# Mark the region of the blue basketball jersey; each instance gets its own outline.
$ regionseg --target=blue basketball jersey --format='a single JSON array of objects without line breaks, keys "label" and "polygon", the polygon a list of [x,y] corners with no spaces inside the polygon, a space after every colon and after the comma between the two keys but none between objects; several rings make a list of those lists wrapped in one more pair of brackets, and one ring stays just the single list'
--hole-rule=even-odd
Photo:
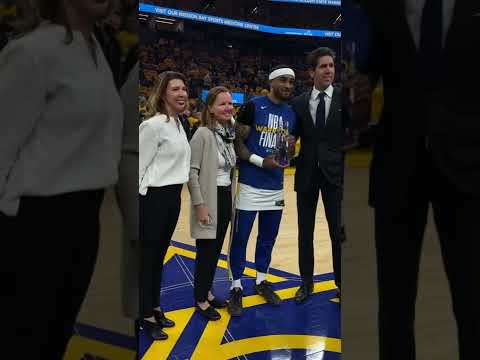
[{"label": "blue basketball jersey", "polygon": [[[288,104],[275,104],[266,96],[262,96],[252,100],[246,104],[236,120],[250,126],[251,130],[249,135],[245,142],[246,146],[252,154],[256,154],[262,157],[270,155],[275,149],[278,134],[285,132],[291,134],[295,126],[295,114]],[[282,168],[272,170],[261,168],[242,159],[239,164],[239,182],[260,189],[275,190],[279,190],[283,189],[283,184],[284,172]]]}]

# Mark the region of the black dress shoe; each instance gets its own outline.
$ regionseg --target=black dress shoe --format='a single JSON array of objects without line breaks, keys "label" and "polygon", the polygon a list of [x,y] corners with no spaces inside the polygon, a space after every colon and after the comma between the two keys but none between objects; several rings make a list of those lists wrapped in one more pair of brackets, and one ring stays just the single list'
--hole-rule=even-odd
[{"label": "black dress shoe", "polygon": [[228,303],[228,312],[229,312],[231,316],[239,316],[241,315],[243,310],[243,306],[242,302],[243,292],[241,288],[235,288],[230,291],[230,297]]},{"label": "black dress shoe", "polygon": [[153,313],[155,319],[157,323],[158,324],[163,328],[170,328],[175,326],[175,322],[165,317],[163,311],[154,310]]},{"label": "black dress shoe", "polygon": [[276,306],[280,305],[281,301],[280,297],[276,294],[272,288],[270,283],[265,280],[260,283],[261,284],[256,284],[255,287],[256,292],[264,298],[267,302],[268,303]]},{"label": "black dress shoe", "polygon": [[302,283],[295,295],[295,302],[298,304],[303,303],[313,291],[313,283]]},{"label": "black dress shoe", "polygon": [[168,339],[168,335],[164,332],[159,324],[146,320],[141,320],[140,323],[139,329],[145,331],[148,337],[149,336],[154,340],[164,340]]},{"label": "black dress shoe", "polygon": [[227,302],[223,300],[219,300],[216,298],[212,299],[214,300],[208,300],[209,304],[215,308],[217,309],[224,308],[227,306]]},{"label": "black dress shoe", "polygon": [[337,297],[340,301],[341,299],[341,292],[339,288],[337,288],[336,291],[335,297]]},{"label": "black dress shoe", "polygon": [[196,307],[196,311],[209,320],[216,321],[220,319],[222,317],[221,316],[212,306],[208,306],[205,310],[201,309],[199,305],[197,304],[194,306]]}]

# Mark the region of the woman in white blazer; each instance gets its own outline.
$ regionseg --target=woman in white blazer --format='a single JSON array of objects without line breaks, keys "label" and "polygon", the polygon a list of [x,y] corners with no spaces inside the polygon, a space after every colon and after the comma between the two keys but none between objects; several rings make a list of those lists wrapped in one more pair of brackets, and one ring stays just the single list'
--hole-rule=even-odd
[{"label": "woman in white blazer", "polygon": [[195,270],[194,294],[196,311],[210,320],[219,320],[221,316],[215,309],[225,307],[227,303],[216,298],[211,290],[217,264],[231,216],[234,185],[234,170],[236,162],[236,157],[233,145],[234,134],[232,120],[233,105],[231,95],[228,89],[224,87],[215,87],[209,91],[201,120],[202,125],[195,133],[191,141],[192,156],[191,161],[189,187],[192,201],[191,222],[191,236],[196,239],[197,252]]},{"label": "woman in white blazer", "polygon": [[181,192],[183,184],[188,182],[190,163],[190,147],[184,129],[180,123],[179,116],[185,109],[188,99],[186,79],[182,74],[176,72],[168,71],[161,74],[158,83],[148,101],[146,118],[139,127],[139,192],[140,262],[140,294],[141,328],[155,340],[164,340],[169,337],[161,328],[175,326],[174,322],[166,318],[160,306],[160,289],[164,258],[179,217],[181,202]]}]

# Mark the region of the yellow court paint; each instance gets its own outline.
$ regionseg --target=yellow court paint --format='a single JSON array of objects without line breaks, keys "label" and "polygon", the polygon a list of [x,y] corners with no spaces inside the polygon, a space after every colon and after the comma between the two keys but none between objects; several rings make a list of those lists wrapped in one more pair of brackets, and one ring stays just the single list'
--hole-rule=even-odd
[{"label": "yellow court paint", "polygon": [[191,318],[194,312],[194,307],[173,311],[166,313],[169,319],[173,320],[176,324],[176,326],[172,328],[164,328],[164,330],[168,335],[169,337],[167,341],[154,341],[148,350],[143,357],[143,360],[153,360],[166,359],[165,355],[171,353],[171,352]]},{"label": "yellow court paint", "polygon": [[341,340],[339,339],[319,336],[299,335],[269,335],[243,339],[233,342],[224,344],[220,346],[222,359],[230,359],[239,356],[262,351],[285,349],[311,349],[317,352],[324,351],[341,353]]},{"label": "yellow court paint", "polygon": [[[221,316],[220,321],[209,321],[190,360],[204,360],[215,354],[215,360],[226,360],[237,356],[255,352],[280,349],[312,349],[319,351],[341,352],[340,339],[319,336],[301,335],[280,335],[262,336],[238,340],[222,345],[222,339],[228,327],[231,317],[226,309],[219,309]],[[166,313],[169,317],[178,324],[172,329],[165,329],[169,336],[169,341],[154,341],[142,360],[154,360],[163,359],[166,354],[170,354],[181,334],[194,312],[194,307]],[[244,308],[265,304],[265,300],[261,296],[251,295],[243,298],[243,304]],[[333,280],[313,284],[315,293],[337,289]],[[298,287],[294,287],[276,291],[282,300],[293,298]]]},{"label": "yellow court paint", "polygon": [[71,338],[64,360],[78,360],[83,358],[87,354],[89,354],[106,359],[119,360],[135,360],[135,352],[131,350],[97,341],[85,338],[81,336],[76,335]]}]

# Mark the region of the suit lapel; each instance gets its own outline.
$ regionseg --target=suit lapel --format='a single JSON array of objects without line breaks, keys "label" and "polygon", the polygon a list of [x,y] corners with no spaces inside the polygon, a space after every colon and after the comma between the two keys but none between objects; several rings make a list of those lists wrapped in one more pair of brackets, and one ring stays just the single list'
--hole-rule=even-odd
[{"label": "suit lapel", "polygon": [[451,9],[451,17],[448,19],[443,18],[444,21],[449,21],[449,22],[444,38],[443,47],[445,50],[450,31],[451,29],[455,19],[457,16],[459,9],[459,3],[463,1],[460,0],[451,0],[454,1],[453,6]]},{"label": "suit lapel", "polygon": [[334,90],[332,94],[332,100],[330,106],[329,113],[326,122],[326,127],[328,127],[331,121],[334,119],[333,114],[337,111],[339,106],[340,98],[339,90],[338,90],[334,88]]},{"label": "suit lapel", "polygon": [[393,21],[398,21],[398,28],[403,30],[404,32],[408,33],[407,38],[408,36],[408,45],[413,52],[417,53],[418,51],[417,45],[415,44],[415,40],[412,31],[412,29],[407,18],[407,7],[406,0],[399,0],[396,4],[397,10],[394,12],[399,15],[394,16]]},{"label": "suit lapel", "polygon": [[312,90],[305,92],[303,101],[303,105],[302,108],[305,109],[305,118],[307,122],[309,127],[314,128],[315,128],[314,120],[313,119],[310,112],[310,102],[309,104]]}]

